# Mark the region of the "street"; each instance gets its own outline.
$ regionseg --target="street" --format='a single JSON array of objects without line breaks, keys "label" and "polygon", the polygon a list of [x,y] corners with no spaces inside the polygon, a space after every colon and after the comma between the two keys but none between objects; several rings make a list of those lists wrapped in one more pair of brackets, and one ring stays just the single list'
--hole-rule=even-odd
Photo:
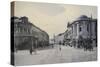
[{"label": "street", "polygon": [[71,47],[67,46],[63,46],[62,44],[61,48],[61,52],[59,49],[59,45],[55,45],[54,48],[42,50],[37,50],[35,54],[34,51],[32,55],[31,56],[28,50],[23,50],[25,51],[21,50],[23,51],[17,51],[19,52],[15,53],[15,65],[19,66],[20,65],[25,65],[40,64],[51,64],[52,62],[52,64],[56,63],[60,63],[73,62],[78,62],[89,61],[93,61],[97,60],[97,50],[95,47],[93,51],[85,51],[82,49],[78,49]]}]

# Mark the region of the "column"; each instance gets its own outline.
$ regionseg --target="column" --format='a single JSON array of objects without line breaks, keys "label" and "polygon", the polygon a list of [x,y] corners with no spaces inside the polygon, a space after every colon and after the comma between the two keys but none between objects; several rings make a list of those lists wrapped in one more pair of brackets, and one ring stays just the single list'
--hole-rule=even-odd
[{"label": "column", "polygon": [[73,37],[75,40],[76,34],[75,23],[74,25],[73,23]]},{"label": "column", "polygon": [[77,32],[76,41],[76,48],[78,44],[78,43],[79,31],[79,22],[77,22],[77,28],[76,26],[77,29],[76,34]]},{"label": "column", "polygon": [[79,35],[79,22],[77,22],[77,39]]}]

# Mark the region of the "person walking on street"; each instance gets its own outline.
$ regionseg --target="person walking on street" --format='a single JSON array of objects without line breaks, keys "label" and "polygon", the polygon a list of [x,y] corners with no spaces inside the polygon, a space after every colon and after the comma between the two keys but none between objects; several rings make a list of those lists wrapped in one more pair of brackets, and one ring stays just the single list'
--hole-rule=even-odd
[{"label": "person walking on street", "polygon": [[61,52],[61,40],[59,43],[59,49]]},{"label": "person walking on street", "polygon": [[32,47],[30,50],[30,54],[32,55]]}]

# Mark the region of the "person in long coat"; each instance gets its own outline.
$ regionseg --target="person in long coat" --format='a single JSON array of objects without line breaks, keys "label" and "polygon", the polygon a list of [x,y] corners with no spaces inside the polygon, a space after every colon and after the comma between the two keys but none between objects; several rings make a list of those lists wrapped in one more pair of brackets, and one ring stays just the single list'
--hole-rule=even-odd
[{"label": "person in long coat", "polygon": [[30,52],[31,56],[32,55],[32,51],[33,51],[31,47]]}]

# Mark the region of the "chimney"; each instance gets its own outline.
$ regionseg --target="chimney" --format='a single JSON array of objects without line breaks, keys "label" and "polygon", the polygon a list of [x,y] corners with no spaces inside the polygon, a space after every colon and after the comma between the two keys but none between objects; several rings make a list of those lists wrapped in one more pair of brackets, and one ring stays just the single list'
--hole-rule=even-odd
[{"label": "chimney", "polygon": [[25,16],[20,18],[21,19],[23,23],[28,23],[28,17]]}]

